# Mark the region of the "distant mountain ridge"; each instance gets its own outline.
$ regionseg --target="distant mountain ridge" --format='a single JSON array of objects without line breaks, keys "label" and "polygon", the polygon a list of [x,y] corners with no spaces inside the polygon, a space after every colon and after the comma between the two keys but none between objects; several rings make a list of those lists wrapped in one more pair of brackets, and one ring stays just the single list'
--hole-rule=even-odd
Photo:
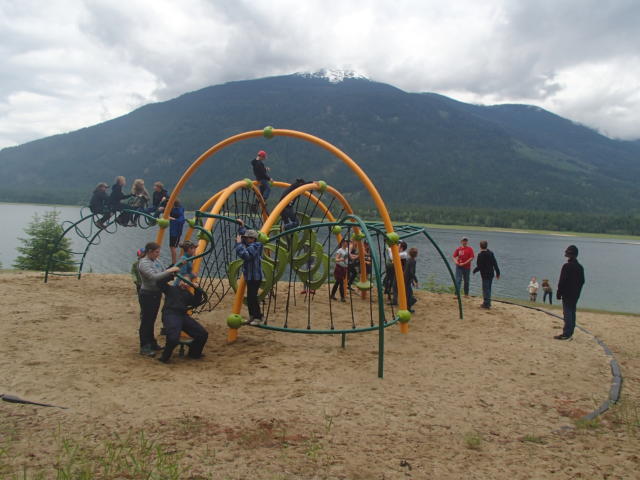
[{"label": "distant mountain ridge", "polygon": [[[232,135],[269,126],[305,131],[335,144],[362,166],[391,206],[429,206],[615,214],[640,212],[640,143],[614,140],[542,109],[525,105],[482,106],[466,104],[434,93],[408,93],[389,85],[346,74],[337,83],[324,76],[298,74],[233,82],[201,89],[165,102],[146,105],[122,117],[63,135],[56,135],[0,151],[0,201],[86,202],[97,181],[111,182],[116,175],[146,179],[148,184],[159,179],[171,187],[194,159],[211,146]],[[357,178],[339,161],[318,147],[292,139],[277,137],[271,140],[254,139],[226,148],[201,168],[183,195],[200,199],[237,179],[251,176],[249,162],[259,148],[267,150],[274,179],[323,179],[345,193],[355,204],[369,202]]]}]

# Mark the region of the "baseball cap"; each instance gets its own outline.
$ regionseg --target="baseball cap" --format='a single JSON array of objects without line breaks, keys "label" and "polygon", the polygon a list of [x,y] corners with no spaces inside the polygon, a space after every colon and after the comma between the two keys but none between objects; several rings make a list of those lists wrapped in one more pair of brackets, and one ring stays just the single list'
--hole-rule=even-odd
[{"label": "baseball cap", "polygon": [[143,256],[145,253],[145,249],[143,248],[137,250],[136,255],[139,257]]},{"label": "baseball cap", "polygon": [[266,157],[267,155],[265,151],[264,150],[260,150],[257,155],[260,157]]},{"label": "baseball cap", "polygon": [[189,240],[186,240],[180,244],[180,247],[184,250],[186,250],[190,248],[197,247],[197,245]]},{"label": "baseball cap", "polygon": [[257,234],[259,233],[254,230],[246,230],[244,234],[241,236],[251,238],[258,239],[259,235]]},{"label": "baseball cap", "polygon": [[466,237],[462,237],[461,241],[468,241],[468,238]]}]

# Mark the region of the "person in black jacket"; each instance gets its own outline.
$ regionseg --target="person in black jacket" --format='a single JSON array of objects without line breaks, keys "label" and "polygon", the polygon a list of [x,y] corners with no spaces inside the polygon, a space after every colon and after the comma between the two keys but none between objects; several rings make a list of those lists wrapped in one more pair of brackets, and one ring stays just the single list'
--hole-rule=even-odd
[{"label": "person in black jacket", "polygon": [[[116,176],[114,185],[111,188],[110,202],[112,211],[117,212],[125,209],[129,209],[129,205],[122,203],[122,201],[132,196],[131,194],[124,194],[122,190],[126,184],[126,180],[124,176]],[[129,224],[130,214],[122,212],[116,219],[116,222],[124,226]]]},{"label": "person in black jacket", "polygon": [[265,151],[261,150],[257,154],[256,158],[251,161],[252,166],[254,175],[259,184],[260,184],[259,189],[262,196],[265,202],[268,198],[270,194],[271,190],[270,182],[271,178],[268,173],[269,168],[265,166],[264,161],[266,159],[267,155]]},{"label": "person in black jacket", "polygon": [[152,214],[157,217],[163,212],[167,202],[170,196],[168,192],[160,181],[156,181],[154,184],[154,189],[152,195],[152,203],[151,207],[147,208],[146,212]]},{"label": "person in black jacket", "polygon": [[562,267],[556,295],[558,300],[562,300],[564,323],[563,334],[554,336],[554,339],[561,340],[567,340],[571,339],[575,329],[577,302],[580,296],[582,288],[585,282],[584,270],[581,264],[577,262],[578,248],[574,245],[570,245],[565,252],[565,257],[567,257],[567,261]]},{"label": "person in black jacket", "polygon": [[190,293],[188,284],[182,281],[176,286],[161,280],[158,285],[165,295],[164,305],[162,311],[162,320],[166,336],[166,343],[162,354],[159,360],[164,363],[168,363],[174,349],[179,343],[181,330],[193,338],[193,342],[189,345],[188,357],[196,359],[203,357],[202,352],[208,338],[208,333],[203,326],[189,315],[188,311],[201,305],[204,301],[203,289],[196,287],[194,293]]},{"label": "person in black jacket", "polygon": [[418,248],[413,247],[408,250],[408,256],[403,270],[405,287],[407,298],[407,302],[408,308],[411,313],[414,313],[412,306],[418,301],[413,294],[413,288],[418,287],[419,283],[416,274],[416,267],[417,263],[416,259],[418,255]]},{"label": "person in black jacket", "polygon": [[500,279],[500,272],[494,253],[488,249],[488,242],[484,240],[480,242],[480,251],[477,257],[476,266],[472,273],[480,272],[482,281],[483,301],[480,307],[487,309],[491,309],[491,296],[492,284],[494,276],[494,271],[497,279]]},{"label": "person in black jacket", "polygon": [[95,223],[100,229],[105,228],[105,224],[111,216],[110,205],[110,199],[106,192],[108,185],[102,181],[96,187],[92,195],[89,206],[90,210],[93,214],[101,214],[102,218]]}]

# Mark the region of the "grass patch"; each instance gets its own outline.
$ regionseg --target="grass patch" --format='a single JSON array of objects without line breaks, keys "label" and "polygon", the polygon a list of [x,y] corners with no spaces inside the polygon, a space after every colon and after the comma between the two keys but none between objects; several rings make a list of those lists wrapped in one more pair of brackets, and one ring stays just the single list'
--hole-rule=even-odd
[{"label": "grass patch", "polygon": [[421,284],[420,288],[428,291],[434,293],[440,293],[451,294],[455,295],[456,291],[454,285],[439,284],[436,280],[436,276],[432,274],[428,276],[426,281]]},{"label": "grass patch", "polygon": [[580,430],[589,430],[591,431],[596,430],[602,427],[601,422],[599,418],[591,419],[586,419],[580,418],[582,419],[577,419],[574,423],[576,428]]},{"label": "grass patch", "polygon": [[36,480],[52,478],[59,480],[89,480],[98,478],[106,480],[127,479],[149,479],[180,480],[185,472],[181,464],[182,456],[175,451],[169,450],[159,443],[147,437],[143,431],[124,437],[116,435],[95,446],[88,441],[66,437],[58,433],[55,438],[55,460],[50,468],[30,468],[26,464],[15,465],[13,458],[13,444],[5,442],[0,449],[0,472],[4,480]]},{"label": "grass patch", "polygon": [[611,408],[610,413],[612,421],[614,424],[622,426],[632,433],[636,433],[640,432],[640,404],[636,401],[632,401],[627,399],[623,399]]},{"label": "grass patch", "polygon": [[524,435],[526,436],[522,437],[521,441],[527,443],[541,444],[545,444],[546,443],[543,437],[532,435]]},{"label": "grass patch", "polygon": [[[561,315],[562,309],[562,305],[561,300],[557,300],[553,305],[545,304],[541,302],[531,302],[527,300],[515,298],[493,297],[493,301],[502,301],[522,306],[538,308],[546,310],[553,310],[559,312]],[[599,309],[578,307],[578,312],[583,312],[612,315],[619,315],[636,317],[640,317],[639,313],[626,312],[620,311],[612,311]]]},{"label": "grass patch", "polygon": [[480,450],[483,441],[481,435],[477,432],[473,431],[471,432],[467,432],[464,436],[464,443],[467,448],[473,450]]},{"label": "grass patch", "polygon": [[433,224],[417,222],[392,222],[396,225],[412,225],[419,226],[431,229],[447,229],[454,230],[477,231],[503,232],[510,233],[534,234],[545,235],[554,235],[572,237],[580,237],[603,238],[611,239],[632,240],[636,241],[640,240],[639,236],[620,234],[592,233],[584,232],[558,231],[527,229],[492,227],[462,225],[444,224]]}]

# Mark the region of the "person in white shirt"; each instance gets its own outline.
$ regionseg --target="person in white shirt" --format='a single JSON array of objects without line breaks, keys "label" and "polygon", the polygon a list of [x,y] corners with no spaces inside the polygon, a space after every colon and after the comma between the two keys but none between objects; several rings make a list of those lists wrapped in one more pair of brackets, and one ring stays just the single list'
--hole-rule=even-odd
[{"label": "person in white shirt", "polygon": [[349,256],[348,241],[344,239],[340,243],[340,248],[338,248],[335,254],[335,261],[334,276],[335,280],[331,293],[331,300],[337,300],[335,294],[339,289],[340,297],[340,301],[345,302],[345,298],[346,282],[348,274],[348,262]]},{"label": "person in white shirt", "polygon": [[537,297],[537,293],[539,286],[538,281],[537,283],[536,277],[532,277],[530,282],[528,286],[529,298],[531,302],[536,302]]}]

